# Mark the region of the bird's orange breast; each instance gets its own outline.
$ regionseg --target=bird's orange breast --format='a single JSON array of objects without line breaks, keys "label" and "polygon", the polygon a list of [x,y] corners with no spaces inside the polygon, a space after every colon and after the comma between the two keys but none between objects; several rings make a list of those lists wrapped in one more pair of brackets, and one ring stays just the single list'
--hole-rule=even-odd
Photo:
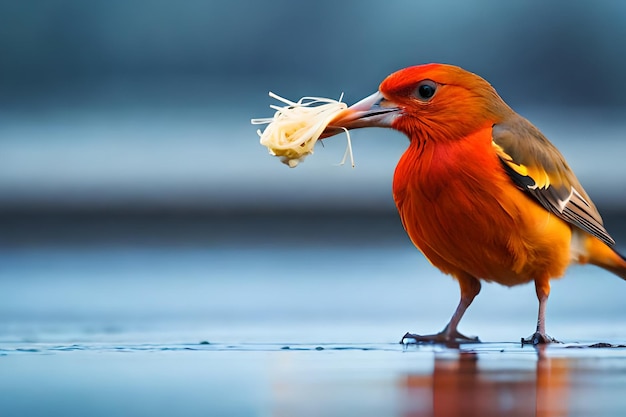
[{"label": "bird's orange breast", "polygon": [[393,184],[394,198],[405,229],[413,242],[436,267],[449,274],[468,273],[475,277],[508,285],[515,285],[545,276],[562,276],[570,261],[571,226],[551,214],[515,187],[504,171],[491,143],[491,128],[489,127],[461,140],[435,141],[413,139],[396,168]]}]

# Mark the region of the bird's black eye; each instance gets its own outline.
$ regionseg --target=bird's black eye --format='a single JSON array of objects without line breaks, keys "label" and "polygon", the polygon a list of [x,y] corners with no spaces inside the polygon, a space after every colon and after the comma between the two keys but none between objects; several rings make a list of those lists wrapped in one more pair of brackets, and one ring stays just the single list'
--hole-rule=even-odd
[{"label": "bird's black eye", "polygon": [[417,86],[415,90],[415,94],[417,98],[423,101],[429,101],[433,97],[435,93],[437,88],[437,84],[430,80],[425,80],[420,82]]}]

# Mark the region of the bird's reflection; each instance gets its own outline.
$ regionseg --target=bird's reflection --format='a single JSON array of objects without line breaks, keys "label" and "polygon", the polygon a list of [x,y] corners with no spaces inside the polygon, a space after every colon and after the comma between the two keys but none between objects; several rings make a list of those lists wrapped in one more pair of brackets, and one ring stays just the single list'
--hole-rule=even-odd
[{"label": "bird's reflection", "polygon": [[508,370],[505,365],[490,369],[489,366],[481,367],[479,354],[469,351],[459,351],[454,354],[448,353],[436,356],[432,374],[408,375],[402,381],[405,396],[404,413],[405,417],[480,416],[533,416],[552,417],[568,415],[569,375],[568,358],[551,358],[546,355],[544,347],[538,347],[537,352],[537,360],[529,360],[527,354],[519,359],[523,364],[517,363]]}]

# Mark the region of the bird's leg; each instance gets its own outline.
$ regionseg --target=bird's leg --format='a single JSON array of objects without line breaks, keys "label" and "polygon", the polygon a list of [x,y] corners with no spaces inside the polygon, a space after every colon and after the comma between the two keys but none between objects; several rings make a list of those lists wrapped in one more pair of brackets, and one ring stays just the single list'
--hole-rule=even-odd
[{"label": "bird's leg", "polygon": [[549,278],[545,278],[543,279],[536,279],[535,282],[536,292],[539,303],[537,326],[535,333],[527,338],[521,340],[522,345],[529,344],[536,345],[550,343],[559,343],[557,340],[546,334],[545,326],[546,306],[550,291],[550,285]]},{"label": "bird's leg", "polygon": [[479,280],[469,275],[461,275],[456,277],[459,282],[461,293],[460,301],[453,315],[448,323],[442,331],[438,333],[429,335],[422,335],[407,333],[402,337],[400,343],[404,343],[405,339],[412,339],[419,343],[435,343],[454,344],[471,342],[476,343],[481,341],[476,337],[469,337],[462,334],[457,330],[458,325],[465,312],[476,296],[480,292],[481,286]]}]

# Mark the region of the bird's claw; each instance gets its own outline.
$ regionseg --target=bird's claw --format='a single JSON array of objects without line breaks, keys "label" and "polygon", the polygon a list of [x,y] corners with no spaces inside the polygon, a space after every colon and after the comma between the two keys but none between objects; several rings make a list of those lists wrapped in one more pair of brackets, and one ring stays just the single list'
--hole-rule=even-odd
[{"label": "bird's claw", "polygon": [[457,346],[464,343],[482,343],[478,337],[469,337],[462,334],[457,331],[450,333],[443,331],[439,333],[428,335],[420,335],[407,332],[400,340],[400,344],[409,344],[406,339],[413,339],[415,344],[443,344],[447,346]]},{"label": "bird's claw", "polygon": [[536,332],[527,338],[522,338],[521,341],[522,346],[527,345],[531,345],[535,346],[543,344],[556,343],[563,343],[544,333]]}]

